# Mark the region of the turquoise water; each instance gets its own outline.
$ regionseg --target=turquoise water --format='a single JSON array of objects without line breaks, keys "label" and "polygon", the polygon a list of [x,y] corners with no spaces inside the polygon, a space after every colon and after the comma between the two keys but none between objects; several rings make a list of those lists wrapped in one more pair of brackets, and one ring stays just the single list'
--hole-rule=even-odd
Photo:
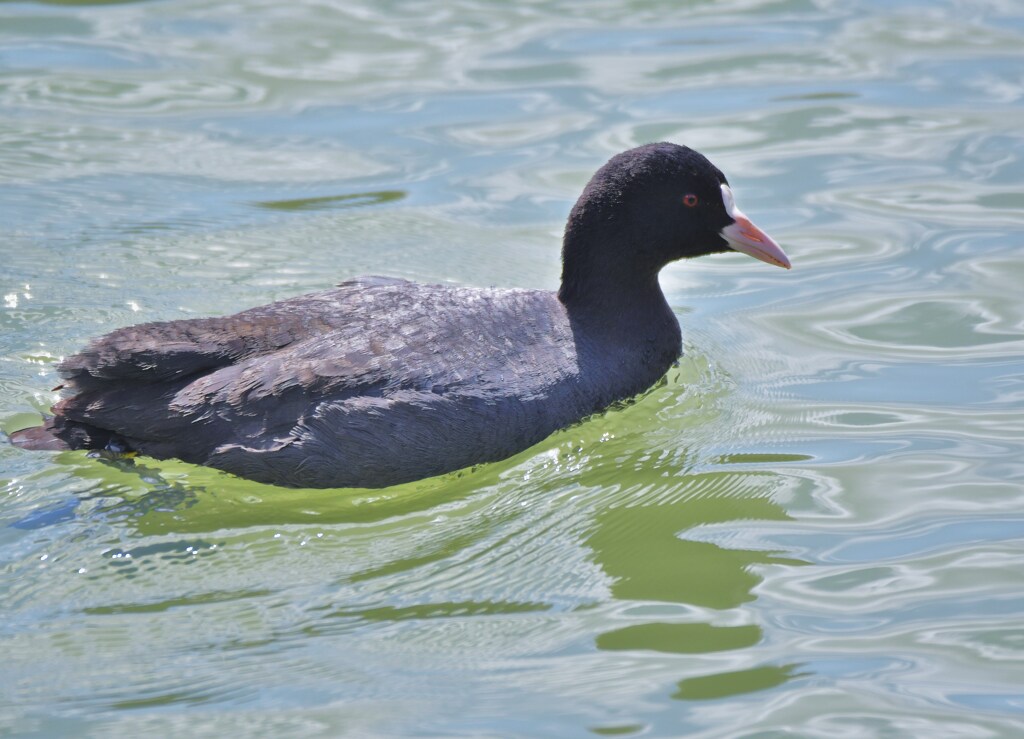
[{"label": "turquoise water", "polygon": [[296,491],[265,487],[173,461],[114,466],[78,453],[28,453],[0,444],[0,735],[488,736],[1019,736],[1024,734],[1024,340],[1024,10],[1015,2],[525,2],[102,2],[0,3],[0,429],[33,424],[54,399],[55,363],[91,337],[127,323],[231,312],[368,273],[477,285],[556,287],[560,227],[587,177],[614,152],[661,138],[698,147],[728,174],[742,209],[786,247],[795,267],[788,273],[735,254],[669,266],[661,280],[683,326],[687,354],[663,384],[632,405],[590,420],[500,464],[383,491]]}]

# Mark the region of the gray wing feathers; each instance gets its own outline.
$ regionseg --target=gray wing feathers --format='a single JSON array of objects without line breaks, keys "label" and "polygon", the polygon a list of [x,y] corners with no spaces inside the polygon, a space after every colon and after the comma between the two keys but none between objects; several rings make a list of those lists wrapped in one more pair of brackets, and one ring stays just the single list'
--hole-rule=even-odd
[{"label": "gray wing feathers", "polygon": [[289,480],[288,484],[320,486],[407,479],[506,456],[559,428],[585,399],[576,397],[562,405],[550,402],[553,389],[575,396],[575,344],[554,294],[534,291],[501,291],[416,285],[402,281],[370,278],[226,317],[143,325],[120,330],[99,339],[60,368],[76,393],[54,409],[68,418],[121,434],[135,449],[156,457],[176,457],[217,467],[258,480]]},{"label": "gray wing feathers", "polygon": [[351,304],[363,302],[360,298],[363,291],[412,283],[388,278],[371,277],[347,281],[333,289],[281,301],[223,317],[190,319],[142,324],[119,329],[92,341],[84,350],[61,363],[57,370],[72,389],[88,389],[103,385],[110,380],[127,380],[146,383],[161,383],[223,367],[241,360],[274,352],[308,338],[318,336],[345,325]]}]

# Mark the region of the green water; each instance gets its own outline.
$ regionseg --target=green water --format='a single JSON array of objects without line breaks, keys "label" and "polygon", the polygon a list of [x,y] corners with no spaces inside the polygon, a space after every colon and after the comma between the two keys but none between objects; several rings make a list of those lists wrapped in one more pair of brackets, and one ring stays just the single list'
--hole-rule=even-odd
[{"label": "green water", "polygon": [[29,453],[0,444],[0,734],[31,736],[638,736],[1024,736],[1024,142],[1024,8],[1005,2],[518,2],[73,2],[0,4],[0,429],[32,424],[54,399],[55,363],[93,336],[128,323],[230,312],[370,273],[479,285],[556,287],[560,226],[584,182],[613,152],[663,138],[700,148],[728,174],[742,209],[786,247],[795,265],[789,274],[737,254],[669,266],[661,279],[683,325],[687,354],[665,383],[635,404],[591,420],[498,465],[382,491],[298,491],[259,486],[201,468],[144,459],[120,468],[74,453]]}]

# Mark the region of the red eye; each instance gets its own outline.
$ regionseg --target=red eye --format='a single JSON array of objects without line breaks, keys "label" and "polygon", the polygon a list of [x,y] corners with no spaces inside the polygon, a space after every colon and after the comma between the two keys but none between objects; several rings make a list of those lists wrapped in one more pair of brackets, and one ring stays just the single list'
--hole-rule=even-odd
[{"label": "red eye", "polygon": [[699,203],[698,197],[694,194],[686,194],[683,198],[683,204],[688,207],[694,207]]}]

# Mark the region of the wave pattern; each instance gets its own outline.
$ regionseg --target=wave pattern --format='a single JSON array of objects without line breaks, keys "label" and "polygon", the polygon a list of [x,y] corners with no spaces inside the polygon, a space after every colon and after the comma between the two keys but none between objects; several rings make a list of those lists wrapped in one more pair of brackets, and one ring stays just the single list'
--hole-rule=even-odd
[{"label": "wave pattern", "polygon": [[502,463],[384,491],[299,491],[271,489],[175,462],[111,465],[76,454],[38,455],[0,446],[0,733],[138,735],[142,732],[355,736],[737,736],[795,732],[802,736],[1014,736],[1024,732],[1020,685],[1024,500],[1024,322],[1022,316],[1024,88],[1019,68],[1024,19],[1014,3],[729,2],[292,2],[54,2],[0,3],[0,428],[30,425],[53,402],[54,364],[92,335],[129,323],[232,311],[371,272],[476,285],[555,286],[561,221],[590,172],[616,150],[669,138],[705,151],[728,173],[746,211],[787,247],[796,267],[787,275],[734,255],[669,267],[661,279],[685,329],[687,354],[659,387]]}]

